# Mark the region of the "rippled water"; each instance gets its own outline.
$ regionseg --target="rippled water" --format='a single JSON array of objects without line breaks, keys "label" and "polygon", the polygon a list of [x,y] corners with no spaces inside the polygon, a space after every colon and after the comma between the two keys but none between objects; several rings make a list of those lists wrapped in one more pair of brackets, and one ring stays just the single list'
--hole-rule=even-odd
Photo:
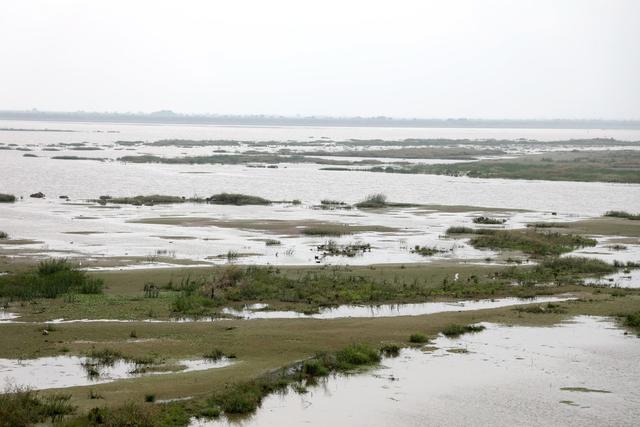
[{"label": "rippled water", "polygon": [[488,299],[472,301],[442,302],[435,302],[408,304],[356,305],[343,305],[333,308],[325,308],[314,314],[307,314],[291,311],[257,311],[249,307],[242,310],[224,309],[224,313],[245,319],[306,318],[324,319],[347,318],[351,317],[362,318],[412,316],[449,312],[456,312],[506,307],[515,305],[565,301],[576,298],[569,296],[562,296],[556,297],[550,296],[525,299],[513,298]]},{"label": "rippled water", "polygon": [[240,422],[193,420],[192,427],[208,427],[230,425],[255,426],[343,425],[358,426],[485,425],[498,426],[556,426],[565,425],[588,426],[635,426],[640,418],[640,371],[637,364],[640,359],[640,339],[623,333],[610,319],[591,317],[578,317],[557,327],[508,327],[491,324],[482,333],[465,335],[457,339],[438,338],[434,344],[438,350],[425,352],[418,349],[403,350],[398,358],[384,360],[381,368],[362,374],[332,377],[318,386],[310,387],[307,394],[271,395],[265,399],[255,416]]}]

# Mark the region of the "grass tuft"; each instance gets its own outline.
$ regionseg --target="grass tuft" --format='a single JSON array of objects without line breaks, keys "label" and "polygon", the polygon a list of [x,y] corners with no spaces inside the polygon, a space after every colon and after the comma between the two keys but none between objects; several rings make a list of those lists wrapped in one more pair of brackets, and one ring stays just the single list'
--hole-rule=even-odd
[{"label": "grass tuft", "polygon": [[453,324],[446,327],[441,331],[443,335],[449,338],[455,338],[467,333],[476,333],[481,331],[485,329],[485,327],[481,325],[463,325]]}]

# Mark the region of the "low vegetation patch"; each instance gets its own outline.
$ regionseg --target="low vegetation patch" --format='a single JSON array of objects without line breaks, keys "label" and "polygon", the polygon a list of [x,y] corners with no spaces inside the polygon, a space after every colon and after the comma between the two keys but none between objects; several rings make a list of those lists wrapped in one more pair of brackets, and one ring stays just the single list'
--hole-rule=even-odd
[{"label": "low vegetation patch", "polygon": [[609,217],[622,218],[632,220],[640,220],[640,214],[634,214],[624,211],[607,211],[604,216]]},{"label": "low vegetation patch", "polygon": [[484,230],[482,235],[475,237],[470,240],[471,245],[477,248],[483,248],[507,250],[516,250],[536,256],[559,255],[586,246],[595,246],[597,242],[596,240],[573,234],[550,233],[543,233],[532,230],[490,230]]},{"label": "low vegetation patch", "polygon": [[526,268],[510,267],[498,273],[498,277],[507,278],[517,281],[518,284],[527,286],[542,283],[569,284],[575,284],[580,283],[582,277],[590,275],[604,275],[616,272],[621,266],[609,264],[601,260],[584,257],[568,257],[552,257],[545,259],[533,268]]},{"label": "low vegetation patch", "polygon": [[507,219],[494,218],[490,217],[480,216],[481,217],[476,217],[473,219],[473,223],[478,224],[482,224],[493,225],[502,224],[506,223]]},{"label": "low vegetation patch", "polygon": [[415,253],[424,256],[432,256],[441,253],[446,253],[447,251],[446,250],[442,250],[435,247],[431,247],[423,246],[416,245],[412,250],[411,248],[411,253]]},{"label": "low vegetation patch", "polygon": [[0,426],[4,427],[27,426],[42,423],[55,422],[62,421],[63,417],[72,414],[76,411],[76,407],[70,404],[71,395],[65,394],[50,394],[42,397],[38,392],[22,388],[10,388],[0,392]]},{"label": "low vegetation patch", "polygon": [[624,325],[633,328],[640,330],[640,312],[636,312],[636,313],[629,314],[624,317]]},{"label": "low vegetation patch", "polygon": [[381,361],[380,351],[363,344],[354,343],[335,353],[322,353],[291,368],[285,369],[248,382],[229,385],[225,389],[215,393],[205,402],[205,407],[200,409],[200,415],[213,419],[223,413],[229,415],[253,413],[260,405],[265,397],[272,392],[284,391],[291,385],[301,391],[305,390],[303,381],[309,382],[315,378],[327,376],[332,372],[347,372],[360,367],[375,365]]},{"label": "low vegetation patch", "polygon": [[451,227],[450,227],[446,230],[446,234],[472,234],[476,231],[472,228],[463,226],[453,226]]},{"label": "low vegetation patch", "polygon": [[568,223],[550,222],[537,222],[535,223],[531,223],[527,224],[527,227],[532,228],[564,228],[568,227]]},{"label": "low vegetation patch", "polygon": [[455,338],[467,333],[476,333],[484,330],[486,328],[481,325],[463,325],[453,324],[446,327],[440,332],[444,335],[449,338]]},{"label": "low vegetation patch", "polygon": [[515,311],[523,313],[538,314],[546,314],[551,313],[558,314],[567,312],[563,307],[557,304],[547,303],[548,304],[534,305],[528,305],[514,308]]},{"label": "low vegetation patch", "polygon": [[330,240],[321,245],[317,246],[317,250],[324,256],[339,256],[354,257],[363,253],[371,251],[371,245],[367,243],[353,243],[342,245],[337,244],[334,240]]},{"label": "low vegetation patch", "polygon": [[14,195],[10,194],[8,194],[0,193],[0,203],[12,203],[16,201],[16,197]]},{"label": "low vegetation patch", "polygon": [[69,293],[90,294],[102,293],[103,285],[102,280],[91,277],[84,272],[79,270],[65,259],[53,259],[40,262],[34,270],[4,276],[0,276],[0,297],[18,300],[27,300],[35,298],[55,298],[60,295]]},{"label": "low vegetation patch", "polygon": [[418,174],[433,174],[453,176],[466,176],[474,178],[494,178],[563,181],[640,183],[640,153],[635,150],[617,150],[615,151],[587,151],[575,152],[571,151],[548,153],[544,155],[526,155],[515,159],[481,160],[476,162],[428,165],[424,164],[405,165],[401,167],[393,166],[376,166],[368,170],[375,172]]},{"label": "low vegetation patch", "polygon": [[410,334],[409,341],[411,343],[424,343],[428,342],[428,338],[423,334],[419,333],[415,333],[411,335]]},{"label": "low vegetation patch", "polygon": [[302,235],[315,236],[333,236],[338,237],[340,236],[352,234],[353,232],[348,225],[333,225],[329,224],[327,225],[321,225],[305,227],[302,231]]},{"label": "low vegetation patch", "polygon": [[149,195],[145,196],[141,195],[130,197],[116,197],[102,196],[96,201],[103,204],[109,203],[118,204],[129,204],[139,206],[145,205],[164,204],[185,203],[183,202],[191,201],[184,197],[161,195],[155,194],[157,195]]},{"label": "low vegetation patch", "polygon": [[272,202],[266,199],[260,197],[242,194],[234,193],[218,193],[205,200],[209,203],[216,204],[241,206],[242,205],[268,205],[272,203]]},{"label": "low vegetation patch", "polygon": [[376,194],[372,194],[368,196],[362,201],[356,204],[356,207],[361,208],[383,208],[389,206],[386,195],[381,193]]},{"label": "low vegetation patch", "polygon": [[400,354],[401,348],[399,345],[395,344],[384,344],[381,348],[380,350],[382,354],[386,357],[396,357]]}]

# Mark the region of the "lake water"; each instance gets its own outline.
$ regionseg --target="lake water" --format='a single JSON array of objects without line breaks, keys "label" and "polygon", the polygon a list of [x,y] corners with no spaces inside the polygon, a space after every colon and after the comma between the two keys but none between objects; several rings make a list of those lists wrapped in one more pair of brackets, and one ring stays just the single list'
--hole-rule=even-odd
[{"label": "lake water", "polygon": [[[324,138],[339,140],[374,138],[393,140],[408,138],[520,138],[546,140],[604,137],[640,141],[640,130],[484,129],[343,128],[143,125],[130,124],[0,121],[0,128],[74,130],[70,132],[0,131],[0,143],[13,149],[0,151],[0,192],[15,194],[23,199],[13,204],[0,204],[1,229],[17,240],[31,239],[40,242],[18,245],[0,241],[0,252],[9,257],[36,257],[61,256],[86,258],[86,267],[99,267],[97,260],[120,256],[119,266],[124,267],[147,261],[149,265],[182,261],[213,264],[223,263],[229,251],[245,254],[238,262],[256,264],[305,265],[317,263],[315,247],[326,242],[327,238],[285,235],[247,227],[189,226],[142,224],[135,221],[168,216],[205,218],[217,221],[244,220],[321,221],[393,227],[393,233],[366,232],[336,239],[339,244],[366,242],[372,245],[372,251],[357,257],[322,257],[320,264],[354,264],[424,262],[441,259],[463,259],[475,262],[496,255],[490,251],[478,251],[462,242],[440,238],[449,225],[469,225],[473,216],[487,214],[481,209],[471,212],[444,212],[415,209],[396,209],[388,211],[323,211],[312,208],[324,198],[354,203],[373,193],[385,193],[392,201],[424,204],[463,205],[534,211],[506,213],[509,228],[540,220],[567,221],[600,215],[609,210],[640,211],[640,185],[621,184],[506,180],[426,175],[383,174],[360,171],[328,171],[315,164],[280,164],[278,168],[254,168],[243,165],[195,165],[133,164],[112,160],[127,154],[150,154],[172,156],[211,154],[215,147],[125,147],[114,144],[117,140],[148,141],[171,138],[192,139],[236,139],[250,141],[277,141],[260,149],[275,153],[285,141],[309,141]],[[102,195],[123,196],[158,194],[204,197],[220,192],[248,193],[274,200],[302,200],[301,206],[240,207],[186,204],[167,206],[100,206],[85,201]],[[430,245],[446,251],[442,254],[427,259],[408,251],[415,245]],[[51,159],[58,154],[110,159],[106,161]],[[64,144],[83,142],[98,151],[76,151]],[[281,247],[265,247],[264,237],[282,240]],[[47,199],[30,199],[28,195],[39,191],[46,193]],[[59,199],[61,195],[71,197],[69,202]],[[45,151],[50,145],[61,151]],[[169,259],[157,260],[159,253]]]},{"label": "lake water", "polygon": [[309,387],[306,394],[289,393],[267,397],[255,415],[241,421],[231,422],[223,418],[217,421],[193,420],[191,427],[238,426],[316,426],[339,425],[362,426],[482,425],[503,426],[603,426],[635,426],[640,418],[640,392],[637,386],[640,382],[640,340],[632,335],[625,335],[610,319],[583,316],[555,327],[509,327],[486,323],[486,331],[453,339],[440,337],[434,341],[435,350],[406,349],[396,358],[384,359],[380,368],[361,374],[331,377],[317,386]]}]

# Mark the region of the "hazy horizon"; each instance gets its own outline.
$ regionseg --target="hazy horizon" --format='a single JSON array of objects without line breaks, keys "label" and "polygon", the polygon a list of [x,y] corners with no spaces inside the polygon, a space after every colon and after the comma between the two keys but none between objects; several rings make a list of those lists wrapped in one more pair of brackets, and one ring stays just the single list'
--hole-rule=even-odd
[{"label": "hazy horizon", "polygon": [[292,1],[215,3],[203,1],[84,1],[8,0],[0,17],[0,54],[4,60],[0,72],[0,110],[21,110],[149,113],[164,110],[187,114],[347,117],[388,117],[400,119],[551,120],[640,120],[640,25],[640,2],[632,0],[548,0],[511,2],[506,0],[405,1],[299,2]]}]

